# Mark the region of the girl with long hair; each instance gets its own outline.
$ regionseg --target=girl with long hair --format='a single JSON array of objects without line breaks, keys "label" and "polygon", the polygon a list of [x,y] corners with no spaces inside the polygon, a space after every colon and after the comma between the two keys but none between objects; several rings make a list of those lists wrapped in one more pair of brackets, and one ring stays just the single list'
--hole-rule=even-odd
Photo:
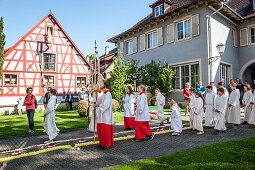
[{"label": "girl with long hair", "polygon": [[169,99],[168,102],[170,106],[170,109],[172,109],[171,120],[171,129],[175,130],[174,131],[172,134],[172,136],[179,136],[181,134],[182,130],[182,121],[181,110],[177,103],[172,99]]},{"label": "girl with long hair", "polygon": [[196,102],[194,108],[194,129],[198,130],[197,135],[202,135],[204,134],[203,127],[202,123],[204,110],[205,102],[205,101],[201,93],[197,92],[195,92]]},{"label": "girl with long hair", "polygon": [[127,93],[124,98],[123,104],[124,108],[124,125],[125,129],[123,130],[131,130],[135,128],[135,124],[134,109],[134,101],[135,97],[131,86],[127,86]]}]

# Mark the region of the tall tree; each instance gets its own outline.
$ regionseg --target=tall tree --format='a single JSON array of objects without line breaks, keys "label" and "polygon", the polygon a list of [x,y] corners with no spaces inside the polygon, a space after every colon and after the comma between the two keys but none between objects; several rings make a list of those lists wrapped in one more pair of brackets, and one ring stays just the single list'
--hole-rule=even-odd
[{"label": "tall tree", "polygon": [[5,38],[5,34],[3,33],[4,25],[3,19],[1,16],[0,23],[0,80],[2,76],[2,69],[4,62],[4,54]]}]

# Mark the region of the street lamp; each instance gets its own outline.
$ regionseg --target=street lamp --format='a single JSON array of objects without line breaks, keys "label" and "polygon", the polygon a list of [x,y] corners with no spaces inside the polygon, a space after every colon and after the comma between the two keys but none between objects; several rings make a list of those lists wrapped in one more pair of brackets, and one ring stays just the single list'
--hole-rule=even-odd
[{"label": "street lamp", "polygon": [[225,45],[221,43],[216,46],[216,47],[219,54],[219,56],[210,57],[209,60],[209,64],[211,64],[218,60],[218,59],[222,58],[225,50]]}]

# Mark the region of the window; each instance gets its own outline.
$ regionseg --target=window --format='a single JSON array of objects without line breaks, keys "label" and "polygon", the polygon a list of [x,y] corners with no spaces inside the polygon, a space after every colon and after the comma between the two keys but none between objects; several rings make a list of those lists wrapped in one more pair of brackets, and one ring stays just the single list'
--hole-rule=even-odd
[{"label": "window", "polygon": [[46,75],[43,76],[43,81],[45,86],[54,86],[54,76]]},{"label": "window", "polygon": [[47,26],[46,29],[46,35],[51,36],[53,36],[53,27],[51,26]]},{"label": "window", "polygon": [[191,34],[191,26],[190,19],[182,21],[178,23],[177,24],[177,37],[178,35],[177,39],[179,40],[181,40],[185,39],[190,38]]},{"label": "window", "polygon": [[77,87],[81,87],[86,86],[86,77],[77,77],[76,85]]},{"label": "window", "polygon": [[161,5],[154,8],[155,17],[157,17],[163,14],[164,13],[164,9],[163,5]]},{"label": "window", "polygon": [[133,41],[131,40],[129,41],[127,41],[126,44],[126,54],[128,55],[133,54]]},{"label": "window", "polygon": [[250,28],[250,34],[251,40],[251,44],[255,44],[255,27],[251,27],[253,28]]},{"label": "window", "polygon": [[184,89],[185,87],[185,83],[190,82],[192,87],[196,87],[197,83],[200,81],[199,64],[197,63],[191,63],[193,64],[189,64],[177,66],[173,66],[173,67],[175,71],[175,86],[174,84],[175,89]]},{"label": "window", "polygon": [[157,32],[150,32],[152,33],[148,33],[147,36],[147,47],[148,49],[155,48],[158,46],[158,42],[156,41],[158,41],[158,37]]},{"label": "window", "polygon": [[238,47],[237,36],[237,30],[234,28],[232,28],[232,35],[233,47]]},{"label": "window", "polygon": [[44,53],[44,55],[43,62],[44,60],[43,69],[45,71],[55,71],[55,61],[56,59],[55,54]]},{"label": "window", "polygon": [[219,80],[220,82],[223,78],[225,80],[226,86],[227,87],[230,81],[231,77],[231,66],[224,64],[220,64],[219,70],[220,68],[219,73]]},{"label": "window", "polygon": [[4,82],[5,86],[17,86],[17,74],[5,74],[5,84]]}]

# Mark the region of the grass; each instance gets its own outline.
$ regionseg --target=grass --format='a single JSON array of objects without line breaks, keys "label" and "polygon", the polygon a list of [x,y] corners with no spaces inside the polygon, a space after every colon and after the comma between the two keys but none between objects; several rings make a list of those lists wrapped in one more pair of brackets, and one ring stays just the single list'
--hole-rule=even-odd
[{"label": "grass", "polygon": [[193,149],[175,153],[168,155],[145,160],[137,162],[119,166],[111,169],[129,170],[138,169],[142,170],[153,169],[161,170],[159,169],[207,169],[211,170],[218,169],[255,169],[255,138],[245,138],[245,139],[230,141],[221,143],[211,144],[206,146],[198,147]]}]

